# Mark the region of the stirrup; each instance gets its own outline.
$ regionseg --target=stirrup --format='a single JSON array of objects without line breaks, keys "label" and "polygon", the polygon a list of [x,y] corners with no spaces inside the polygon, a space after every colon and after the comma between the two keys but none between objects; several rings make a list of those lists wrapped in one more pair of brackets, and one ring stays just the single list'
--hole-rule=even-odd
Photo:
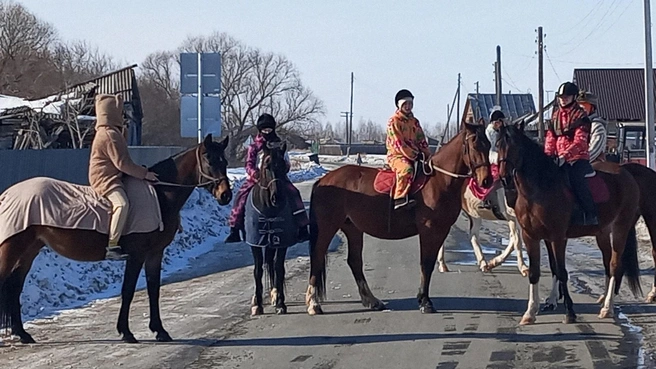
[{"label": "stirrup", "polygon": [[415,200],[413,199],[409,199],[408,195],[406,197],[399,199],[394,200],[394,210],[396,210],[400,209],[404,207],[410,207],[414,205],[415,204]]},{"label": "stirrup", "polygon": [[115,245],[109,245],[106,247],[105,260],[118,261],[125,261],[129,259],[129,255],[123,252],[123,250],[121,246]]}]

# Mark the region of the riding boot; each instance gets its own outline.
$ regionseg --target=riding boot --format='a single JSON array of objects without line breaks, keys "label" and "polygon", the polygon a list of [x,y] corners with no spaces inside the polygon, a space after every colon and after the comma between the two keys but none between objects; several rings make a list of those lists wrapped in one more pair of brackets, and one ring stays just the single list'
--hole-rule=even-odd
[{"label": "riding boot", "polygon": [[311,238],[310,237],[308,226],[301,226],[303,227],[299,227],[298,234],[298,241],[299,243],[307,241]]},{"label": "riding boot", "polygon": [[236,227],[230,227],[230,232],[228,236],[225,240],[224,242],[227,243],[234,243],[241,242],[242,240],[240,236],[240,229]]},{"label": "riding boot", "polygon": [[598,225],[599,224],[596,206],[589,187],[587,179],[585,175],[593,169],[591,168],[588,160],[578,160],[572,164],[570,169],[570,181],[576,197],[583,211],[583,220],[581,225],[590,226]]},{"label": "riding boot", "polygon": [[405,197],[397,199],[394,200],[394,210],[397,210],[406,207],[410,208],[411,207],[415,204],[415,200],[413,199],[408,199],[410,198],[406,195]]},{"label": "riding boot", "polygon": [[106,247],[106,249],[105,260],[118,261],[124,261],[129,259],[129,255],[123,252],[123,250],[121,246],[115,245],[110,245]]}]

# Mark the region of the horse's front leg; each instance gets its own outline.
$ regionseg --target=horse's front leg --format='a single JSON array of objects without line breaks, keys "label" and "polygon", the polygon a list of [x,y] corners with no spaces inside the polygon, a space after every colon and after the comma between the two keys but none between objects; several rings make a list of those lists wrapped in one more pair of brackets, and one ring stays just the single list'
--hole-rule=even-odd
[{"label": "horse's front leg", "polygon": [[254,271],[255,289],[255,293],[252,299],[251,306],[251,316],[262,315],[264,312],[262,295],[263,291],[263,286],[262,282],[263,272],[263,250],[259,247],[252,247],[251,248],[254,259]]},{"label": "horse's front leg", "polygon": [[436,226],[432,227],[424,227],[419,231],[420,245],[420,257],[421,283],[417,297],[421,313],[434,313],[435,310],[429,296],[429,288],[432,275],[436,262],[437,256],[441,247],[448,234],[450,227],[441,227]]},{"label": "horse's front leg", "polygon": [[159,303],[161,280],[161,265],[163,254],[163,249],[162,251],[156,252],[148,256],[145,262],[145,270],[149,300],[150,314],[150,320],[149,327],[152,332],[156,333],[156,340],[160,342],[169,342],[173,340],[168,333],[163,327],[160,315]]},{"label": "horse's front leg", "polygon": [[122,341],[129,343],[138,343],[138,341],[129,329],[129,311],[131,303],[133,299],[139,273],[145,261],[136,254],[131,254],[129,259],[127,260],[125,269],[121,295],[122,296],[121,305],[117,326],[118,333],[122,335]]},{"label": "horse's front leg", "polygon": [[275,263],[273,267],[275,268],[275,287],[273,292],[272,290],[272,297],[275,290],[275,308],[276,314],[287,314],[287,307],[285,304],[285,296],[284,292],[285,282],[285,261],[286,257],[287,249],[286,247],[282,248],[283,247],[276,249]]},{"label": "horse's front leg", "polygon": [[520,325],[532,324],[535,322],[539,307],[539,289],[540,267],[540,240],[531,238],[524,232],[524,239],[529,259],[529,297],[527,309],[520,322]]}]

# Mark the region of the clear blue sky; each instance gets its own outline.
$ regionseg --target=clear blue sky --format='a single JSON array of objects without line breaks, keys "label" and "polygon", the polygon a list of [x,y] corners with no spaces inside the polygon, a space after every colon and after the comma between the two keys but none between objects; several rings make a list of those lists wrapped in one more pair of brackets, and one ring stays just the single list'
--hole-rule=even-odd
[{"label": "clear blue sky", "polygon": [[542,25],[546,34],[545,90],[556,90],[560,82],[571,79],[575,67],[644,67],[643,2],[638,0],[552,0],[548,1],[508,0],[345,1],[287,0],[265,1],[248,0],[228,1],[206,0],[116,0],[112,1],[78,0],[18,0],[27,8],[55,26],[63,39],[84,39],[126,63],[140,63],[147,54],[160,50],[174,50],[189,35],[209,34],[213,31],[226,32],[249,45],[284,55],[298,66],[304,83],[327,105],[325,121],[341,122],[340,112],[349,108],[350,71],[355,73],[354,102],[354,123],[362,117],[383,124],[394,110],[393,96],[401,88],[409,88],[415,94],[415,113],[424,125],[446,121],[446,105],[451,102],[457,86],[457,73],[462,73],[463,93],[475,91],[474,82],[480,81],[480,92],[494,92],[493,69],[496,45],[502,46],[503,92],[533,92],[537,103],[537,86],[536,27]]}]

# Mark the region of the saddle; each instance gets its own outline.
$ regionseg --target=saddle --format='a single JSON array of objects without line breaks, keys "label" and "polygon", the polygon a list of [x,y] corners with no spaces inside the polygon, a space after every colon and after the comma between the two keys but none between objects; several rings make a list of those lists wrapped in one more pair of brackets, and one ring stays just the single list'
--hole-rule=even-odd
[{"label": "saddle", "polygon": [[[383,168],[379,170],[374,180],[374,189],[377,193],[390,195],[396,183],[396,173],[386,164]],[[412,195],[422,190],[426,183],[429,177],[424,174],[419,165],[418,166],[418,170],[416,170],[412,180],[411,187],[408,195]]]},{"label": "saddle", "polygon": [[[595,204],[599,204],[604,203],[610,200],[610,192],[606,183],[601,177],[597,176],[596,170],[595,172],[586,177],[588,186],[592,195],[593,200]],[[565,194],[569,200],[575,200],[570,181],[568,176],[567,181],[567,189]]]}]

